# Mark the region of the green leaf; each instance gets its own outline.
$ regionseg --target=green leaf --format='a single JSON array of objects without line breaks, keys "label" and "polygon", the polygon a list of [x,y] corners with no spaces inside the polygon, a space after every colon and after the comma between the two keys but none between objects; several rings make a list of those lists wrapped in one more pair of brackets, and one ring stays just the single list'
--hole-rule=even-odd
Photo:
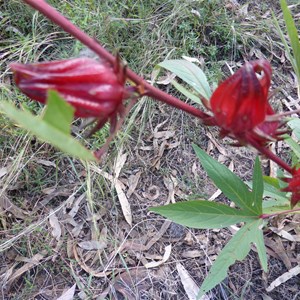
[{"label": "green leaf", "polygon": [[70,135],[71,131],[71,124],[73,120],[75,109],[62,98],[61,98],[57,92],[53,90],[48,90],[47,105],[42,119],[48,123],[62,132],[66,133],[66,134]]},{"label": "green leaf", "polygon": [[252,197],[252,203],[254,210],[258,213],[256,214],[261,214],[262,212],[262,203],[264,188],[262,172],[260,162],[258,157],[256,157],[254,168],[253,178]]},{"label": "green leaf", "polygon": [[254,243],[256,247],[262,269],[266,272],[268,271],[267,260],[266,248],[264,243],[264,239],[263,230],[262,230],[264,226],[265,225],[263,220],[261,219],[258,220],[253,222],[250,226],[253,228],[254,228],[254,233],[255,233],[252,238],[253,238],[252,243]]},{"label": "green leaf", "polygon": [[181,202],[164,206],[151,208],[150,210],[156,212],[169,219],[179,224],[190,227],[203,229],[218,228],[228,227],[230,225],[242,222],[257,220],[257,216],[249,215],[249,213],[239,210],[235,209],[223,204],[209,201],[201,200],[196,200],[194,201]]},{"label": "green leaf", "polygon": [[295,23],[287,5],[286,0],[280,0],[281,8],[283,12],[283,16],[286,24],[287,30],[291,44],[293,51],[294,58],[296,62],[297,69],[295,70],[297,74],[298,80],[300,80],[300,47],[299,38],[295,24]]},{"label": "green leaf", "polygon": [[273,200],[268,200],[267,199],[266,204],[263,208],[263,214],[271,214],[275,213],[282,212],[282,213],[287,211],[291,209],[290,205],[290,201],[287,201],[285,202],[286,204],[279,205],[279,201]]},{"label": "green leaf", "polygon": [[242,209],[249,214],[254,216],[260,215],[253,206],[252,193],[248,189],[247,185],[237,176],[232,172],[225,166],[221,164],[212,158],[204,151],[197,146],[193,145],[194,150],[196,154],[200,160],[203,167],[218,188],[221,189],[224,194],[238,206]]},{"label": "green leaf", "polygon": [[273,12],[273,19],[275,23],[276,28],[280,36],[281,40],[283,44],[289,60],[292,65],[293,68],[296,74],[298,74],[298,68],[295,60],[291,53],[290,48],[287,42],[284,34],[280,27],[280,26]]},{"label": "green leaf", "polygon": [[232,238],[226,245],[218,256],[211,268],[208,275],[200,287],[200,291],[197,297],[198,299],[225,279],[227,275],[228,268],[237,260],[241,261],[246,257],[250,250],[251,243],[257,244],[256,245],[261,263],[264,270],[267,271],[267,261],[266,250],[264,245],[262,229],[263,224],[263,220],[258,219],[244,225]]},{"label": "green leaf", "polygon": [[[284,192],[280,191],[276,185],[276,187],[270,184],[265,182],[264,185],[264,192],[263,197],[269,197],[273,199],[276,199],[277,201],[281,201],[281,204],[288,200],[287,195],[286,197],[286,192]],[[263,201],[263,205],[264,207],[264,202],[266,201]],[[278,181],[279,183],[279,180]]]},{"label": "green leaf", "polygon": [[203,97],[206,99],[210,99],[211,94],[212,94],[206,77],[203,71],[199,67],[192,63],[188,61],[184,60],[166,60],[159,64],[159,66],[164,68],[172,72],[188,84],[194,89]]},{"label": "green leaf", "polygon": [[300,158],[300,148],[299,144],[290,137],[286,139],[285,138],[285,142],[289,145],[293,152],[297,157],[299,160]]},{"label": "green leaf", "polygon": [[191,92],[188,90],[183,86],[174,80],[172,81],[171,82],[176,89],[189,99],[190,99],[196,103],[199,104],[203,105],[202,104],[202,103],[199,97],[195,95]]},{"label": "green leaf", "polygon": [[292,118],[287,124],[288,124],[293,131],[293,132],[296,136],[299,141],[300,139],[300,119],[296,118]]},{"label": "green leaf", "polygon": [[[4,112],[8,117],[21,126],[35,135],[43,141],[50,143],[64,152],[75,157],[86,160],[95,160],[94,155],[89,151],[70,135],[66,134],[66,130],[62,131],[52,124],[51,122],[49,123],[39,117],[34,115],[27,111],[22,111],[14,106],[11,102],[5,101],[0,101],[0,110]],[[55,111],[54,107],[50,109],[53,113],[62,117],[61,112]],[[51,106],[53,101],[64,101],[58,98],[53,98],[49,105]],[[59,105],[55,105],[57,108],[61,106]],[[67,113],[67,119],[69,114]],[[71,124],[70,122],[69,126],[70,128]],[[60,123],[63,124],[64,122]]]},{"label": "green leaf", "polygon": [[[272,198],[263,200],[262,205],[262,213],[266,214],[278,211],[286,210],[283,208],[288,207],[287,209],[289,209],[290,205],[290,200],[287,196],[285,192],[280,191],[280,188],[284,188],[280,185],[282,181],[279,180],[279,179],[268,176],[263,176],[264,184],[263,198]],[[251,189],[254,182],[250,181],[245,183],[248,185]]]},{"label": "green leaf", "polygon": [[276,178],[269,176],[263,176],[263,178],[264,182],[276,188],[276,189],[280,189],[280,185],[279,181],[280,182],[278,178]]},{"label": "green leaf", "polygon": [[269,197],[272,199],[264,200],[262,204],[263,206],[263,214],[269,214],[277,212],[289,210],[290,208],[290,200],[287,196],[286,192],[279,191],[281,187],[282,189],[281,182],[283,182],[276,178],[273,178],[268,176],[264,176],[264,197]]}]

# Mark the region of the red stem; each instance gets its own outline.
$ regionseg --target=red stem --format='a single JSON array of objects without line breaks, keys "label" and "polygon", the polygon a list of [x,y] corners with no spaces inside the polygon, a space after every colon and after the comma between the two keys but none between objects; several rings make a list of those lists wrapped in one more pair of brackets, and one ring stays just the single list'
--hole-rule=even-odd
[{"label": "red stem", "polygon": [[[61,14],[51,6],[43,0],[22,0],[26,3],[35,9],[43,14],[54,23],[61,27],[65,31],[81,42],[96,53],[100,57],[108,61],[113,65],[115,61],[115,57],[101,46],[96,40],[90,37],[67,19]],[[127,68],[127,77],[137,85],[142,86],[145,91],[144,95],[154,98],[167,104],[173,106],[199,118],[204,119],[208,117],[208,115],[200,110],[192,106],[187,104],[180,100],[154,87],[147,82],[141,77],[132,71],[131,69]]]},{"label": "red stem", "polygon": [[260,144],[253,140],[248,140],[251,145],[255,148],[261,153],[268,157],[268,158],[272,160],[281,167],[285,170],[291,174],[293,173],[293,168],[291,167],[285,162],[277,156],[271,151],[266,147],[262,147]]},{"label": "red stem", "polygon": [[258,218],[265,219],[275,216],[283,214],[286,214],[295,212],[300,211],[300,208],[296,209],[293,209],[279,212],[271,214],[263,214]]}]

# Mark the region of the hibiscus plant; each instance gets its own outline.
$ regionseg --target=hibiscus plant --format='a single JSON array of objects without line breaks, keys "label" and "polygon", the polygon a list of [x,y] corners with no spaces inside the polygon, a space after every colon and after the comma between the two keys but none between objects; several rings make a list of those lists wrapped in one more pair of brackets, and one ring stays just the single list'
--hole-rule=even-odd
[{"label": "hibiscus plant", "polygon": [[[276,113],[269,102],[272,71],[270,62],[264,59],[247,62],[237,71],[223,82],[212,92],[203,71],[191,62],[183,60],[166,60],[158,66],[172,72],[193,89],[193,94],[174,81],[174,86],[190,98],[201,104],[202,109],[186,103],[154,87],[123,64],[118,55],[114,56],[107,51],[94,39],[88,36],[43,0],[22,0],[43,14],[97,54],[101,60],[96,61],[89,58],[81,58],[29,64],[12,63],[10,67],[14,74],[15,83],[23,93],[32,99],[48,105],[41,117],[34,117],[29,112],[16,109],[11,103],[1,101],[0,109],[12,119],[44,140],[51,143],[71,155],[88,160],[99,160],[108,147],[133,105],[144,95],[182,110],[201,120],[203,126],[218,126],[221,138],[226,137],[230,138],[235,146],[250,146],[274,162],[284,171],[284,175],[274,180],[281,183],[281,192],[287,192],[284,204],[275,197],[271,205],[264,198],[267,186],[273,181],[263,176],[259,159],[255,161],[252,182],[245,183],[225,166],[216,161],[195,144],[193,148],[203,167],[215,184],[234,205],[234,207],[204,199],[180,202],[150,209],[182,225],[204,229],[229,227],[235,224],[242,224],[233,237],[224,248],[211,268],[209,275],[202,284],[198,297],[202,296],[225,278],[229,267],[237,260],[243,260],[250,250],[251,244],[255,244],[263,270],[267,272],[267,259],[263,236],[263,229],[269,219],[275,215],[299,212],[300,192],[300,169],[297,164],[291,166],[270,150],[270,143],[289,138],[287,124],[292,119],[288,116],[298,112]],[[89,135],[102,128],[106,122],[110,122],[110,135],[103,147],[92,154],[71,136],[71,125],[73,117],[94,118],[95,124]],[[298,35],[295,39],[295,28],[285,0],[280,0],[294,53],[289,55],[295,70],[300,70],[300,49]],[[299,159],[299,145],[289,139],[289,143]],[[292,130],[299,130],[298,123]]]}]

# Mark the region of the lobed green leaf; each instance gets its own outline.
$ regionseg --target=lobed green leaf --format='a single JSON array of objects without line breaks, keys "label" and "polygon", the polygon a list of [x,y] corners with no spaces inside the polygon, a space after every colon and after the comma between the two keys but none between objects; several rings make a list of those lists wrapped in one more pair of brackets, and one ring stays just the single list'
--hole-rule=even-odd
[{"label": "lobed green leaf", "polygon": [[225,166],[221,164],[208,155],[208,154],[197,146],[193,145],[194,150],[196,154],[200,160],[203,167],[218,188],[231,200],[239,207],[250,215],[256,216],[260,214],[255,207],[252,194],[245,183]]},{"label": "lobed green leaf", "polygon": [[253,176],[252,195],[252,205],[257,214],[262,214],[262,204],[264,188],[263,177],[260,162],[258,157],[256,157],[254,168]]},{"label": "lobed green leaf", "polygon": [[175,204],[171,204],[164,206],[151,208],[150,210],[156,212],[165,217],[179,224],[190,227],[194,228],[207,229],[228,227],[229,226],[241,222],[253,221],[253,220],[257,219],[257,216],[249,215],[249,213],[242,210],[235,209],[223,204],[204,200],[192,200],[194,201],[180,202]]},{"label": "lobed green leaf", "polygon": [[200,288],[199,293],[197,297],[198,299],[225,279],[227,275],[228,268],[238,260],[241,261],[246,257],[250,250],[251,243],[254,243],[256,245],[263,270],[267,271],[267,261],[266,250],[264,245],[262,229],[263,223],[263,219],[258,219],[244,225],[232,238],[226,245],[218,256],[211,268],[208,275],[205,279]]}]

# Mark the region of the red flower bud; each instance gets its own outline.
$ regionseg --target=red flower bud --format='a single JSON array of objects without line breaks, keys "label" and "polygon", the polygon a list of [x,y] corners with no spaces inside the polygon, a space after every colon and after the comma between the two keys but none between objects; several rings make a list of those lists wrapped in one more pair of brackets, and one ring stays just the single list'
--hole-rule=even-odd
[{"label": "red flower bud", "polygon": [[268,92],[271,80],[271,67],[268,61],[264,60],[259,60],[251,62],[246,62],[246,64],[234,74],[222,83],[218,87],[213,94],[210,101],[211,109],[214,114],[214,119],[217,125],[221,127],[222,133],[236,138],[240,141],[246,142],[248,133],[252,132],[255,127],[263,122],[267,114],[270,113],[270,108],[268,101]]},{"label": "red flower bud", "polygon": [[87,58],[76,58],[67,60],[55,61],[43,63],[28,64],[12,63],[10,66],[14,73],[15,81],[20,90],[30,98],[42,103],[46,103],[47,93],[49,89],[55,90],[70,104],[75,108],[75,115],[78,117],[96,117],[100,119],[107,119],[110,115],[114,114],[124,98],[128,96],[124,86],[125,81],[124,70],[119,64],[114,68],[104,62],[100,62]]},{"label": "red flower bud", "polygon": [[292,209],[299,201],[300,203],[300,168],[298,169],[293,169],[293,177],[291,178],[285,178],[282,180],[288,183],[288,187],[287,187],[281,190],[287,192],[292,192],[291,201],[291,205]]}]

